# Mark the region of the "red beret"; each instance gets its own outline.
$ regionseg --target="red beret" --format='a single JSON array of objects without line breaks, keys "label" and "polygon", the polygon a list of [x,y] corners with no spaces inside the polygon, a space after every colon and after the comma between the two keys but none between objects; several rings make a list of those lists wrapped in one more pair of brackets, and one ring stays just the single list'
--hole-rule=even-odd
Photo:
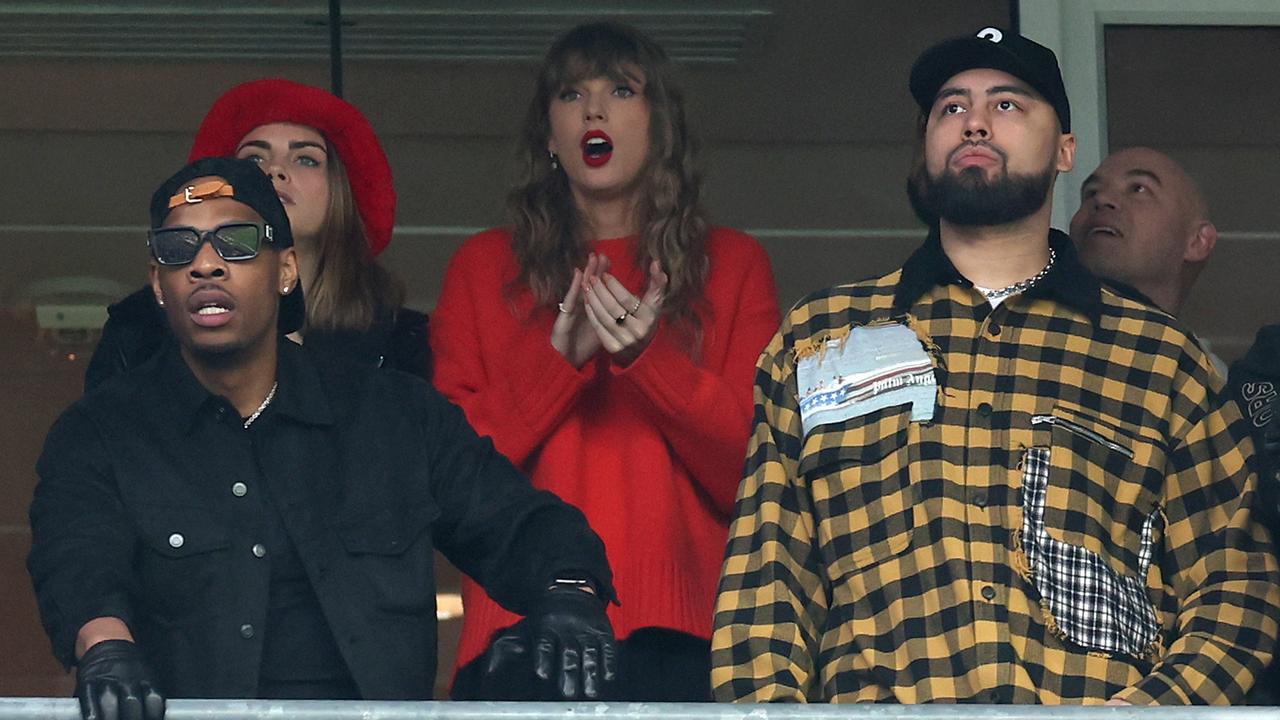
[{"label": "red beret", "polygon": [[189,157],[189,162],[205,157],[234,155],[241,140],[252,130],[263,125],[282,122],[308,126],[318,130],[336,150],[346,168],[355,202],[364,225],[372,254],[376,256],[386,248],[390,241],[395,217],[396,197],[389,162],[368,120],[355,106],[321,89],[282,79],[262,79],[241,84],[224,93],[212,106],[197,132]]}]

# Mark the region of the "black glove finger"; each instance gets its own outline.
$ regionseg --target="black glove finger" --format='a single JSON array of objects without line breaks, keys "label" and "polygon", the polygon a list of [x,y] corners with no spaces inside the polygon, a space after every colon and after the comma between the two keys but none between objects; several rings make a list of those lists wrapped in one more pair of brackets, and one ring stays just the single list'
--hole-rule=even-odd
[{"label": "black glove finger", "polygon": [[118,706],[121,720],[144,720],[142,702],[134,687],[128,686],[121,686],[121,695]]},{"label": "black glove finger", "polygon": [[98,682],[93,681],[77,683],[76,695],[79,702],[82,720],[101,720],[102,716],[98,696],[100,691]]},{"label": "black glove finger", "polygon": [[115,681],[105,681],[97,685],[99,689],[95,699],[101,714],[101,720],[120,720],[119,706],[120,702],[120,694]]},{"label": "black glove finger", "polygon": [[584,698],[597,699],[600,693],[600,687],[599,648],[594,644],[584,644],[582,655],[582,689]]},{"label": "black glove finger", "polygon": [[528,652],[527,646],[523,638],[517,635],[505,635],[494,640],[489,652],[490,657],[486,669],[486,674],[493,674],[499,672],[503,667],[511,664]]},{"label": "black glove finger", "polygon": [[601,644],[601,664],[603,667],[603,680],[607,683],[616,681],[618,669],[617,646],[615,640],[611,638],[606,638]]},{"label": "black glove finger", "polygon": [[144,720],[163,720],[166,707],[166,702],[164,697],[153,687],[149,684],[144,684],[144,689],[142,697],[142,704]]},{"label": "black glove finger", "polygon": [[555,661],[555,642],[549,635],[541,635],[535,642],[535,675],[540,679],[546,681],[551,679],[554,673]]},{"label": "black glove finger", "polygon": [[578,695],[579,681],[579,676],[581,671],[580,654],[578,647],[565,644],[562,648],[560,657],[559,688],[560,696],[564,699],[576,699]]}]

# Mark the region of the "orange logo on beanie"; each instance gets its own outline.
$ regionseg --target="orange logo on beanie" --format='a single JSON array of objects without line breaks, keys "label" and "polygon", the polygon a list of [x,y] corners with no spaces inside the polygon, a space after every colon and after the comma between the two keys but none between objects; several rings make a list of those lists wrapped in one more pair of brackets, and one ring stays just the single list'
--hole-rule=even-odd
[{"label": "orange logo on beanie", "polygon": [[235,197],[234,187],[221,178],[215,178],[207,181],[186,187],[180,192],[173,194],[168,203],[168,208],[172,209],[184,204],[193,204],[202,202],[206,199],[222,197]]}]

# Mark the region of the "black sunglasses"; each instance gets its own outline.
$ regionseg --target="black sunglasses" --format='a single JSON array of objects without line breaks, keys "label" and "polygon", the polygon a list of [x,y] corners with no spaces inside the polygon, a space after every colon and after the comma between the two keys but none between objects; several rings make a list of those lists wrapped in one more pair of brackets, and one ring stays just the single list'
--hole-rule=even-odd
[{"label": "black sunglasses", "polygon": [[155,260],[160,265],[179,266],[191,263],[197,255],[201,245],[207,238],[221,259],[228,261],[242,261],[252,259],[258,255],[263,242],[274,242],[272,227],[248,222],[235,222],[220,225],[208,231],[186,226],[166,227],[150,230],[148,234],[148,245]]}]

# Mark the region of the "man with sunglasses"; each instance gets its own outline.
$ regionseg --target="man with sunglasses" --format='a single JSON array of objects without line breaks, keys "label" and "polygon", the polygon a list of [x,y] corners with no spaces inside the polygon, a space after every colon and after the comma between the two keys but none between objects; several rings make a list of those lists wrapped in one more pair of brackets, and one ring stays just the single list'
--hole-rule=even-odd
[{"label": "man with sunglasses", "polygon": [[282,336],[301,324],[303,309],[288,218],[267,176],[249,161],[212,157],[185,167],[156,190],[151,206],[151,286],[172,330],[173,341],[149,361],[97,388],[68,409],[51,429],[37,467],[41,478],[30,510],[33,545],[28,565],[54,653],[66,666],[78,666],[76,691],[85,720],[159,720],[167,697],[430,699],[437,655],[432,547],[437,547],[501,603],[528,616],[536,672],[561,698],[598,697],[612,677],[613,638],[604,607],[614,596],[603,546],[577,510],[529,483],[466,424],[463,414],[416,377],[318,358]]}]

